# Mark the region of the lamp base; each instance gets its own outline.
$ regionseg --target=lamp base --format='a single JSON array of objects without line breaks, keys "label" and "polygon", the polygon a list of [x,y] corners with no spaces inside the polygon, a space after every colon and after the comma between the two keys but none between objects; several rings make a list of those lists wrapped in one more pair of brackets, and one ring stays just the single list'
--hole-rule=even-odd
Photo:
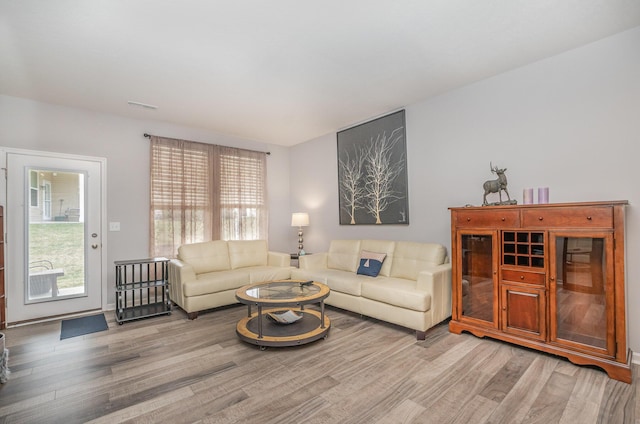
[{"label": "lamp base", "polygon": [[298,255],[300,256],[305,255],[305,252],[303,248],[303,232],[302,227],[299,227],[298,236]]}]

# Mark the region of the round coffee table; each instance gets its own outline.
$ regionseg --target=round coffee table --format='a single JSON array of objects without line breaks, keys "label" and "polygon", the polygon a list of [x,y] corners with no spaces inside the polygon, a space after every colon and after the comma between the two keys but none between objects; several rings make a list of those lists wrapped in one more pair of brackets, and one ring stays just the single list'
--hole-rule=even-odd
[{"label": "round coffee table", "polygon": [[[305,344],[327,336],[330,326],[330,319],[325,315],[324,306],[324,300],[330,293],[329,287],[319,282],[294,280],[285,280],[259,283],[244,286],[236,291],[236,299],[241,303],[248,305],[248,315],[238,322],[236,331],[240,339],[246,342],[258,345],[263,349],[268,346],[293,346]],[[296,318],[296,322],[286,323],[279,323],[270,317]],[[305,309],[306,304],[320,304],[320,311]],[[252,312],[252,306],[257,307],[257,312]]]}]

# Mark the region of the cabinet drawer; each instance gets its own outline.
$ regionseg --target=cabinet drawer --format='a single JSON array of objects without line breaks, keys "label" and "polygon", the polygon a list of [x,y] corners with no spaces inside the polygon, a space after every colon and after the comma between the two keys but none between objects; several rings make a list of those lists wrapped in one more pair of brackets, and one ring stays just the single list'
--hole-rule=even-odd
[{"label": "cabinet drawer", "polygon": [[576,207],[560,208],[553,208],[541,210],[523,210],[522,219],[524,227],[564,227],[595,228],[611,228],[613,225],[613,208],[604,206],[606,207],[574,208]]},{"label": "cabinet drawer", "polygon": [[502,269],[502,280],[517,282],[535,285],[544,286],[545,284],[545,274],[539,273]]},{"label": "cabinet drawer", "polygon": [[491,228],[500,227],[517,227],[519,224],[519,214],[517,210],[509,210],[501,211],[497,210],[487,211],[479,211],[458,211],[456,214],[456,225],[459,227],[464,227],[483,228],[487,227]]}]

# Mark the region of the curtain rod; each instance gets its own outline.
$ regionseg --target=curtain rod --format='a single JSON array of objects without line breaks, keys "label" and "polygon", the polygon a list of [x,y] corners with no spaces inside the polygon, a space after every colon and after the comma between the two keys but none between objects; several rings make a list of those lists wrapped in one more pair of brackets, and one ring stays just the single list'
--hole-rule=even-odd
[{"label": "curtain rod", "polygon": [[[147,133],[145,133],[142,135],[146,138],[151,138],[152,135]],[[267,155],[271,155],[271,152],[269,151],[265,152],[261,152],[261,153],[265,153]],[[249,149],[244,149],[247,150],[251,150]]]}]

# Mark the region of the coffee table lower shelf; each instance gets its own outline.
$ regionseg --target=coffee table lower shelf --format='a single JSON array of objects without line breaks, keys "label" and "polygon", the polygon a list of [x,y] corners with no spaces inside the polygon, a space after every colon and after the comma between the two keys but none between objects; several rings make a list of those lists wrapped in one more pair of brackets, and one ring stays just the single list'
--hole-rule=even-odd
[{"label": "coffee table lower shelf", "polygon": [[[280,313],[289,310],[290,308],[279,308],[275,309],[263,310],[261,316],[256,312],[238,322],[236,332],[240,339],[248,343],[254,344],[261,347],[273,347],[296,346],[312,342],[322,338],[327,338],[330,327],[330,320],[325,313],[324,320],[324,325],[321,325],[321,312],[307,309],[303,310],[295,310],[296,313],[303,314],[303,318],[291,324],[277,324],[269,318],[264,315],[268,313]],[[259,336],[259,331],[260,321],[262,324],[262,337]]]}]

